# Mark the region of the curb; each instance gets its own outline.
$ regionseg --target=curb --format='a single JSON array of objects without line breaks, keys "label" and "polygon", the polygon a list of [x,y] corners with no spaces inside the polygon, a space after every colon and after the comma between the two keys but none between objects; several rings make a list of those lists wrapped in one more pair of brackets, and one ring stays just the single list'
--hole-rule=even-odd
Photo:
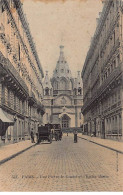
[{"label": "curb", "polygon": [[26,151],[37,145],[37,143],[33,145],[28,147],[28,148],[23,149],[23,150],[16,153],[12,155],[11,156],[4,159],[0,161],[0,165],[1,165],[6,162],[12,159]]},{"label": "curb", "polygon": [[98,145],[108,149],[114,151],[118,153],[123,154],[123,151],[118,150],[110,147],[108,146],[106,146],[102,144],[98,143],[94,141],[89,140],[89,139],[84,138],[77,136],[80,138],[90,142]]}]

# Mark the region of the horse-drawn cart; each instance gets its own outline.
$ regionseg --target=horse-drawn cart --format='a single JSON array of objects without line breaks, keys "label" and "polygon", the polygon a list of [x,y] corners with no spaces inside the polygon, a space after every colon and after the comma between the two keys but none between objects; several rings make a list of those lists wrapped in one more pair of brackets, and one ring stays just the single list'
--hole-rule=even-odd
[{"label": "horse-drawn cart", "polygon": [[51,143],[52,143],[51,129],[49,125],[44,125],[46,126],[40,126],[38,127],[37,138],[37,143],[41,143],[43,141],[47,141]]}]

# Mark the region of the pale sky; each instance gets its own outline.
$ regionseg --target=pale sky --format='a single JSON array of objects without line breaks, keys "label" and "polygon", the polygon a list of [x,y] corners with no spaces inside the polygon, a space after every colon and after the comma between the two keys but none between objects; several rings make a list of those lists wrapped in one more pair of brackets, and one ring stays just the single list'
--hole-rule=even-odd
[{"label": "pale sky", "polygon": [[65,56],[71,70],[73,77],[76,77],[76,73],[79,69],[81,72],[90,44],[91,37],[93,36],[96,28],[96,19],[99,15],[102,9],[102,4],[101,0],[63,0],[65,1],[59,0],[23,0],[23,7],[30,27],[31,33],[34,39],[39,58],[43,68],[44,74],[47,69],[49,71],[49,75],[52,76],[53,71],[55,68],[59,55],[59,46],[64,44],[64,50]]}]

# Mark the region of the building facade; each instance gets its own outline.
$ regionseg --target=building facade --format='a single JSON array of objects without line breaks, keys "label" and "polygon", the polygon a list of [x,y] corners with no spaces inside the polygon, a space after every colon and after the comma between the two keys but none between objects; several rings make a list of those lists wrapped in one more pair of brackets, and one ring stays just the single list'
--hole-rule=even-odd
[{"label": "building facade", "polygon": [[117,140],[122,139],[123,129],[123,1],[119,0],[107,0],[103,2],[104,6],[102,12],[98,14],[101,16],[97,20],[97,27],[93,38],[92,39],[89,51],[88,51],[87,55],[82,72],[83,86],[83,102],[82,112],[84,116],[84,129],[85,133],[89,135],[94,134],[92,135],[98,136],[102,138],[116,139]]},{"label": "building facade", "polygon": [[45,113],[43,117],[43,120],[45,124],[47,123],[60,124],[63,129],[67,129],[71,127],[79,127],[81,126],[83,121],[82,118],[81,108],[82,102],[82,81],[81,76],[79,71],[78,74],[77,78],[72,78],[72,75],[67,62],[64,56],[63,46],[60,46],[60,55],[56,65],[56,67],[53,73],[53,76],[50,80],[47,71],[46,74],[43,84],[44,90],[44,96],[43,103],[45,106]]},{"label": "building facade", "polygon": [[43,92],[42,79],[44,76],[42,68],[36,50],[30,31],[29,26],[25,17],[23,10],[22,4],[20,0],[0,0],[0,144],[8,143],[12,143],[27,139],[30,137],[30,131],[36,131],[38,124],[42,123],[42,117],[44,113],[44,108],[41,102],[43,97]]}]

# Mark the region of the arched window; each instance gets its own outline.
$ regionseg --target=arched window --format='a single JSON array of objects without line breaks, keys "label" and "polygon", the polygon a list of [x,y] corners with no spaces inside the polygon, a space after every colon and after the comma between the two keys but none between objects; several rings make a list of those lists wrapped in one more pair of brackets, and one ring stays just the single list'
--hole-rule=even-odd
[{"label": "arched window", "polygon": [[81,95],[82,93],[82,91],[80,87],[78,89],[78,95]]},{"label": "arched window", "polygon": [[45,95],[49,95],[49,88],[46,88],[45,91]]},{"label": "arched window", "polygon": [[56,81],[54,81],[53,86],[54,90],[57,90],[58,88],[58,82]]},{"label": "arched window", "polygon": [[66,84],[65,80],[62,79],[60,83],[61,88],[60,86],[61,90],[65,90],[66,88],[67,82]]}]

